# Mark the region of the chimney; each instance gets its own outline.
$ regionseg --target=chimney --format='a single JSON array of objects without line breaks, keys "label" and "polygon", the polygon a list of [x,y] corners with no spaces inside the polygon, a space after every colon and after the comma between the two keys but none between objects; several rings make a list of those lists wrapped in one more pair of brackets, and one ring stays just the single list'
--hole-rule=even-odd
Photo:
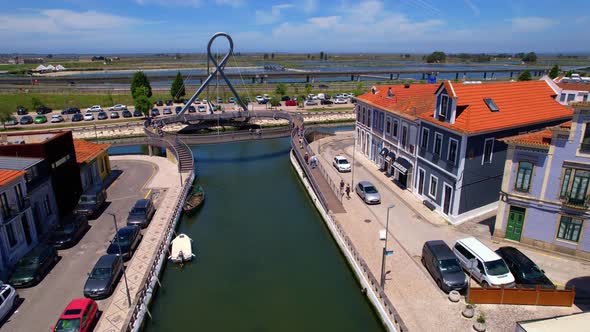
[{"label": "chimney", "polygon": [[405,83],[404,86],[404,88],[407,88],[405,89],[410,88],[410,83]]},{"label": "chimney", "polygon": [[371,89],[372,94],[376,94],[377,90],[375,86],[374,85]]},{"label": "chimney", "polygon": [[387,96],[388,98],[392,98],[394,95],[391,87],[388,88]]}]

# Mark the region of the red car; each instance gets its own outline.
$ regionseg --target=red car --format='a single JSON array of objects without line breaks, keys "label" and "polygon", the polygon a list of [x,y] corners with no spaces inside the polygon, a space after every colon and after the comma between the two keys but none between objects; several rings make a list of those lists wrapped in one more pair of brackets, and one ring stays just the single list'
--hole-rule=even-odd
[{"label": "red car", "polygon": [[98,308],[97,304],[94,300],[86,298],[79,298],[71,301],[65,309],[57,323],[52,329],[51,331],[58,332],[86,332],[91,330],[91,328],[97,319]]},{"label": "red car", "polygon": [[298,105],[296,101],[292,100],[289,100],[285,102],[285,106],[296,106]]}]

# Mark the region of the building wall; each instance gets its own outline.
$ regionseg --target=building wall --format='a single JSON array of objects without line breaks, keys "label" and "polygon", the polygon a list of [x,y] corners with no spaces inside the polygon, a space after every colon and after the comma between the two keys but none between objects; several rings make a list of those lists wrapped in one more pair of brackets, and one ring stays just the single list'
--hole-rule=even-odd
[{"label": "building wall", "polygon": [[30,199],[32,212],[34,219],[34,223],[39,237],[45,237],[59,222],[59,212],[52,184],[50,178],[46,178],[44,182],[37,186],[33,191],[29,191],[28,195]]},{"label": "building wall", "polygon": [[110,162],[107,150],[105,150],[102,154],[97,157],[97,159],[99,163],[99,173],[100,179],[104,181],[110,174],[111,173],[111,169]]},{"label": "building wall", "polygon": [[564,105],[567,105],[573,102],[584,102],[590,100],[589,93],[588,91],[565,90],[561,90],[561,94],[560,92],[556,97],[556,100],[560,103]]}]

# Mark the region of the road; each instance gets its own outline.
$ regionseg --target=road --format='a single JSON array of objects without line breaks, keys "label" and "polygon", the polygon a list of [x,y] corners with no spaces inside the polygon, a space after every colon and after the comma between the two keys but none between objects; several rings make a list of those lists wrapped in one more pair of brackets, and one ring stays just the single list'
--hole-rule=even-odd
[{"label": "road", "polygon": [[[107,190],[107,201],[109,205],[98,219],[90,221],[91,227],[78,244],[72,248],[57,252],[62,258],[38,286],[30,288],[16,290],[24,301],[8,319],[0,329],[0,331],[20,332],[47,331],[55,324],[60,314],[71,299],[83,297],[83,288],[87,275],[91,270],[98,258],[105,253],[109,240],[114,237],[115,230],[112,218],[107,212],[114,213],[117,217],[117,222],[119,227],[125,226],[127,213],[136,200],[145,196],[148,192],[144,187],[156,170],[148,163],[125,161],[112,162],[113,174],[120,173],[118,177]],[[107,305],[109,298],[99,301],[99,310]]]}]

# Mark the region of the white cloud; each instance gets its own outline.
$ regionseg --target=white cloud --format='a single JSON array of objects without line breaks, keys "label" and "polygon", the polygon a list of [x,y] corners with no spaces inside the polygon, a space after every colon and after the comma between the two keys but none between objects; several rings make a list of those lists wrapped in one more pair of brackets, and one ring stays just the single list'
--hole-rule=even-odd
[{"label": "white cloud", "polygon": [[472,2],[474,1],[468,0],[464,0],[464,1],[468,8],[469,7],[474,14],[475,16],[479,17],[481,12],[480,13],[480,9]]},{"label": "white cloud", "polygon": [[546,30],[558,24],[560,22],[553,19],[541,17],[520,17],[511,19],[512,25],[512,30],[518,32],[537,32]]},{"label": "white cloud", "polygon": [[273,5],[270,11],[256,10],[255,15],[255,19],[257,24],[261,25],[274,23],[280,20],[282,10],[290,8],[295,6],[292,4],[281,4],[277,5]]},{"label": "white cloud", "polygon": [[237,8],[242,6],[245,4],[245,0],[215,0],[215,3],[218,5],[227,5],[231,7]]},{"label": "white cloud", "polygon": [[321,29],[327,29],[332,27],[340,22],[341,17],[339,16],[328,16],[326,17],[317,17],[309,18],[308,21],[311,24]]}]

